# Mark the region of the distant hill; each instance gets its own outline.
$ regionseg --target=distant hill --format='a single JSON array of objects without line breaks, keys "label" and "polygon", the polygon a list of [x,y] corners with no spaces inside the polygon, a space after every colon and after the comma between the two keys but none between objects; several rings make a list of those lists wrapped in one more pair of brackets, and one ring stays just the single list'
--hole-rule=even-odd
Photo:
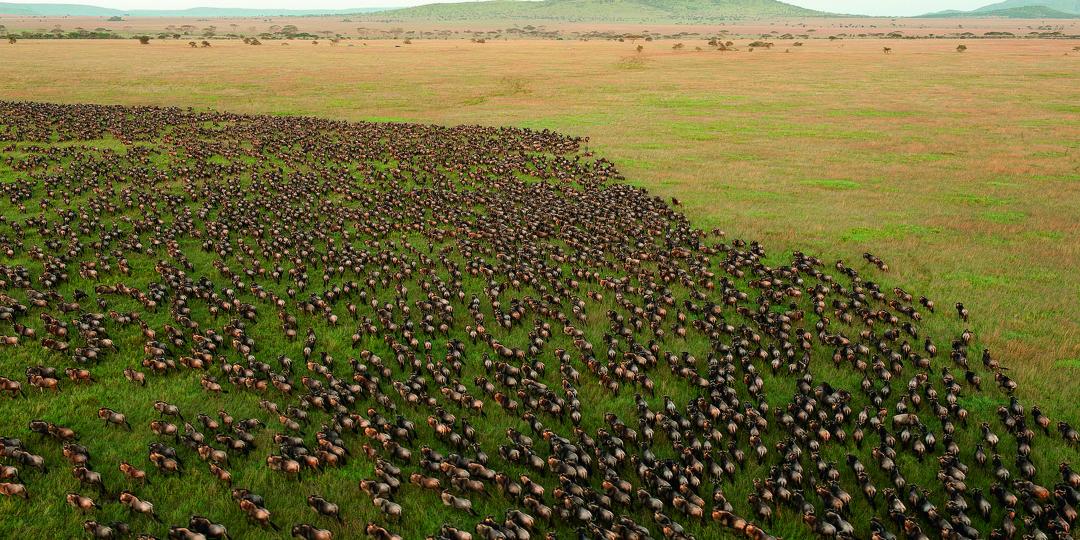
[{"label": "distant hill", "polygon": [[1071,19],[1080,18],[1080,15],[1060,11],[1043,6],[1027,6],[1002,9],[979,11],[949,11],[926,14],[918,17],[923,18],[963,18],[986,17],[1025,19]]},{"label": "distant hill", "polygon": [[384,8],[363,8],[331,10],[245,9],[201,7],[181,10],[121,10],[81,4],[27,4],[0,2],[0,14],[28,16],[100,16],[104,17],[119,16],[146,17],[249,17],[336,15],[368,13],[379,11]]},{"label": "distant hill", "polygon": [[533,1],[511,0],[487,0],[489,1],[435,4],[383,11],[365,16],[367,20],[403,22],[438,21],[552,21],[565,22],[624,22],[656,24],[663,23],[698,23],[734,19],[778,17],[809,17],[830,15],[824,12],[802,8],[775,0],[547,0]]},{"label": "distant hill", "polygon": [[984,6],[972,11],[978,13],[1028,7],[1043,7],[1057,11],[1075,15],[1080,15],[1080,0],[1006,0],[1001,2]]},{"label": "distant hill", "polygon": [[950,18],[983,17],[1024,18],[1031,19],[1080,18],[1080,0],[1005,0],[1005,1],[985,6],[969,11],[961,11],[951,10],[925,14],[920,17],[926,18]]},{"label": "distant hill", "polygon": [[825,16],[829,13],[802,8],[776,0],[489,0],[483,1],[424,5],[401,9],[369,8],[322,10],[196,8],[181,10],[120,10],[80,4],[56,4],[0,2],[0,14],[30,16],[228,17],[306,16],[325,15],[368,14],[366,19],[408,22],[437,21],[497,21],[626,22],[655,24],[664,23],[695,23],[750,18]]}]

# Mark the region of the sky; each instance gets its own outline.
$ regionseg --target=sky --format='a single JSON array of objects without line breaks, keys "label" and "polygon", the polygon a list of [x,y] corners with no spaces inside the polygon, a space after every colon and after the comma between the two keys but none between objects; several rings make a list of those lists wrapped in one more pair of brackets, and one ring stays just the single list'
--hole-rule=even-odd
[{"label": "sky", "polygon": [[[363,7],[392,7],[432,3],[440,0],[3,0],[16,3],[78,3],[118,9],[183,9],[193,7],[264,8],[281,9],[343,9]],[[785,0],[789,3],[809,8],[839,13],[874,15],[914,15],[949,9],[968,10],[992,3],[998,0]]]}]

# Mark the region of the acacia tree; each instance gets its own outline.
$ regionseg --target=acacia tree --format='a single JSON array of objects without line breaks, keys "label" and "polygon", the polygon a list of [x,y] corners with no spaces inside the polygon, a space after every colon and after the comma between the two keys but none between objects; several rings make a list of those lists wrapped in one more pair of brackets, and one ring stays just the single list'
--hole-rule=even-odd
[{"label": "acacia tree", "polygon": [[144,45],[148,45],[150,42],[151,38],[148,36],[143,35],[137,38],[140,44]]}]

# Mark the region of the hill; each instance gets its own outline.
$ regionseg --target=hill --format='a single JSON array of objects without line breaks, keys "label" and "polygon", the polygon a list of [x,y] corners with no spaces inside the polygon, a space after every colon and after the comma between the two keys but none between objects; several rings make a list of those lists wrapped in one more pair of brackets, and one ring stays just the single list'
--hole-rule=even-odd
[{"label": "hill", "polygon": [[362,8],[331,10],[250,9],[201,7],[179,10],[121,10],[81,4],[23,4],[0,2],[0,14],[30,16],[100,16],[104,17],[119,16],[148,17],[250,17],[335,15],[365,13],[378,11],[384,8]]},{"label": "hill", "polygon": [[553,0],[532,1],[511,0],[491,0],[478,2],[434,4],[384,11],[366,17],[374,20],[399,22],[424,21],[514,20],[523,21],[596,22],[669,23],[693,23],[746,18],[826,16],[824,12],[802,8],[775,0]]},{"label": "hill", "polygon": [[949,10],[925,14],[920,17],[928,18],[996,17],[1037,19],[1052,18],[1075,18],[1080,17],[1080,0],[1006,0],[998,3],[991,4],[969,11]]},{"label": "hill", "polygon": [[981,7],[971,11],[974,13],[981,13],[999,11],[1009,9],[1037,7],[1042,7],[1056,11],[1074,15],[1080,15],[1080,0],[1005,0],[1005,1]]},{"label": "hill", "polygon": [[956,18],[989,17],[1024,19],[1067,19],[1080,18],[1080,14],[1069,13],[1043,6],[1025,6],[1001,9],[968,11],[947,11],[927,14],[919,17],[928,18]]}]

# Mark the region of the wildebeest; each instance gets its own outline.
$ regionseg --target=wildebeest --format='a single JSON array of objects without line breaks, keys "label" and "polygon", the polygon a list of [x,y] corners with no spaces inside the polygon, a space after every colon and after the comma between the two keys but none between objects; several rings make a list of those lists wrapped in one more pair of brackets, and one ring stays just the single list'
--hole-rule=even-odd
[{"label": "wildebeest", "polygon": [[[365,510],[377,509],[414,537],[423,518],[400,505],[416,486],[439,493],[440,501],[474,528],[425,531],[450,540],[524,538],[564,529],[587,539],[688,538],[702,532],[765,540],[771,527],[799,534],[867,538],[994,535],[1063,535],[1074,529],[1077,479],[1068,467],[1036,468],[1042,448],[1080,443],[1080,435],[1045,403],[1025,416],[1016,379],[986,347],[966,307],[955,303],[960,319],[934,315],[934,301],[896,286],[885,260],[868,252],[853,264],[828,262],[802,252],[775,253],[759,243],[696,227],[680,210],[698,203],[658,197],[624,182],[616,166],[586,149],[586,141],[545,130],[372,124],[161,109],[0,102],[0,215],[0,324],[7,328],[0,344],[67,368],[29,365],[24,383],[0,378],[0,392],[16,398],[25,383],[39,388],[12,410],[40,450],[4,438],[2,459],[23,470],[4,477],[32,489],[60,443],[77,479],[106,493],[91,463],[140,483],[148,479],[135,457],[100,451],[115,434],[81,433],[42,419],[25,424],[32,411],[64,411],[90,393],[108,391],[122,367],[128,395],[189,385],[202,400],[155,394],[153,420],[124,436],[153,438],[146,457],[166,483],[218,496],[210,477],[182,465],[197,455],[219,482],[250,481],[265,461],[276,490],[310,474],[332,477],[356,460],[373,472],[359,483]],[[302,489],[282,489],[278,496],[342,523],[343,509]],[[255,526],[276,528],[262,498],[238,488],[236,502]],[[224,528],[199,517],[169,531],[170,538],[222,537]],[[123,526],[92,522],[85,532],[101,539],[122,535]],[[477,516],[473,501],[507,509],[504,519]],[[153,514],[153,507],[129,491],[119,497],[135,511]],[[97,413],[106,425],[129,425],[123,414],[104,407]],[[72,492],[67,502],[82,511],[94,510],[94,502]],[[291,531],[306,539],[330,534],[298,523]],[[400,537],[371,523],[364,532],[380,540]],[[232,411],[257,417],[233,417],[216,402],[227,399]],[[107,404],[127,411],[125,395]],[[99,149],[101,137],[123,150]]]}]

